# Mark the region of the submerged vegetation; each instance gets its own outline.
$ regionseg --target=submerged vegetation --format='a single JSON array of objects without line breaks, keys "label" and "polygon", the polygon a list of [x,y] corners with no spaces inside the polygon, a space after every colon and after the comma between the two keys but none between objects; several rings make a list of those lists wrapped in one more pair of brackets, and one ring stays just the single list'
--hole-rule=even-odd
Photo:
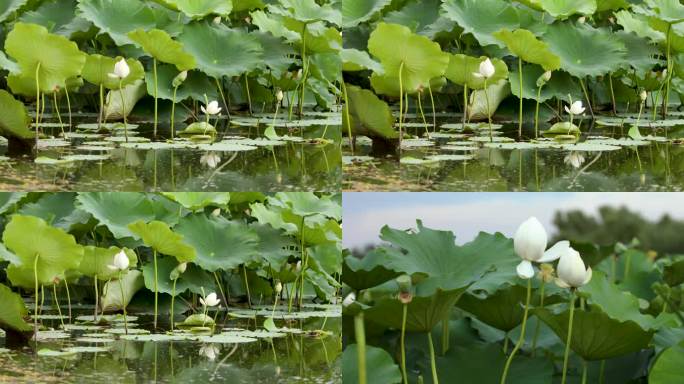
[{"label": "submerged vegetation", "polygon": [[[260,193],[176,193],[156,194],[130,193],[9,193],[0,194],[2,279],[0,283],[0,323],[5,344],[0,355],[3,365],[0,376],[10,374],[12,360],[30,358],[60,358],[65,363],[78,354],[95,354],[92,370],[97,371],[97,354],[116,366],[117,376],[127,377],[133,361],[137,341],[155,349],[154,365],[171,363],[171,371],[158,374],[165,380],[191,373],[183,370],[199,354],[217,363],[197,368],[194,374],[223,377],[236,349],[244,343],[257,343],[261,346],[245,348],[236,367],[248,382],[270,382],[280,374],[282,364],[284,374],[308,378],[317,382],[339,382],[339,357],[341,346],[341,308],[337,303],[341,265],[341,196],[307,193],[280,193],[266,196]],[[70,373],[74,382],[95,382],[88,368],[77,364]],[[187,364],[173,352],[174,346],[193,356]],[[168,357],[159,363],[155,354],[158,346]],[[260,368],[250,372],[251,360],[262,360]],[[152,379],[149,367],[143,374]],[[173,371],[175,359],[180,369]],[[306,356],[304,345],[313,355]]]},{"label": "submerged vegetation", "polygon": [[613,383],[646,382],[656,384],[673,384],[681,381],[682,349],[684,345],[683,256],[640,251],[636,246],[638,242],[603,245],[562,240],[551,246],[545,229],[537,219],[530,218],[520,225],[512,240],[501,234],[480,233],[470,242],[458,246],[453,232],[427,228],[419,220],[415,229],[401,230],[384,226],[379,237],[384,243],[361,254],[345,253],[343,269],[343,314],[345,349],[343,355],[343,377],[345,383],[562,383]]},{"label": "submerged vegetation", "polygon": [[[256,0],[195,1],[175,0],[10,0],[0,6],[0,135],[7,139],[4,162],[23,164],[28,161],[51,166],[88,162],[131,164],[110,154],[113,149],[133,149],[146,152],[164,150],[213,156],[210,168],[242,171],[229,161],[239,152],[264,149],[260,157],[271,156],[274,172],[265,173],[267,181],[282,179],[281,164],[284,146],[296,147],[298,175],[318,166],[304,160],[323,151],[327,170],[313,174],[329,173],[333,179],[340,166],[338,100],[341,95],[340,27],[341,17],[338,1],[291,0],[266,1]],[[145,189],[158,187],[149,182]],[[200,167],[199,156],[192,159]],[[173,185],[171,189],[186,187]]]},{"label": "submerged vegetation", "polygon": [[[342,112],[344,135],[349,136],[344,157],[347,189],[500,189],[478,184],[507,158],[520,163],[520,180],[505,178],[505,189],[542,190],[599,189],[591,173],[596,172],[620,189],[682,189],[684,182],[669,175],[679,173],[684,122],[678,109],[684,94],[684,72],[681,68],[684,6],[675,0],[612,1],[476,0],[359,1],[351,0],[343,3],[344,48],[342,52],[345,106]],[[428,182],[412,179],[410,173],[417,167],[421,174],[445,174],[462,170],[463,178]],[[610,152],[634,159],[622,167],[600,155]],[[622,172],[637,179],[637,186],[615,182]],[[538,175],[552,165],[554,179],[545,184]],[[568,165],[572,171],[565,175],[558,174],[554,158]],[[523,169],[534,176],[523,182]],[[472,174],[465,175],[471,163],[475,168]]]}]

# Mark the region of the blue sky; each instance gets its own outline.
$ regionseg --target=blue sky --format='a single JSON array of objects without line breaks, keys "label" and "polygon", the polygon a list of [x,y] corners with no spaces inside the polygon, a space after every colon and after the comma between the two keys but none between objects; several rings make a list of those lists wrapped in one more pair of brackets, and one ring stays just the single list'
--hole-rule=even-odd
[{"label": "blue sky", "polygon": [[379,229],[385,224],[402,229],[414,227],[416,218],[422,219],[425,225],[437,229],[451,229],[456,235],[458,243],[470,241],[480,231],[494,232],[498,231],[510,236],[514,233],[519,223],[531,216],[537,217],[551,234],[554,230],[552,220],[556,211],[580,209],[592,214],[602,205],[625,206],[640,213],[647,218],[656,219],[668,212],[673,218],[684,219],[684,193],[570,193],[566,192],[552,193],[434,193],[373,193],[369,192],[359,193],[352,192],[343,194],[343,242],[345,247],[361,246],[368,243],[378,242]]}]

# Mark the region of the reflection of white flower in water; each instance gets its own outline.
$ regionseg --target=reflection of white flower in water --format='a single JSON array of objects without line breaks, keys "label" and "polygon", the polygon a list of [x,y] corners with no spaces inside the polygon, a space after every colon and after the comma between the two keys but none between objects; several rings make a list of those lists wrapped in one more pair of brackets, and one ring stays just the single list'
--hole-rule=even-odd
[{"label": "reflection of white flower in water", "polygon": [[564,159],[564,163],[570,165],[575,168],[579,168],[585,161],[585,158],[581,153],[574,151],[566,155]]},{"label": "reflection of white flower in water", "polygon": [[480,63],[479,68],[479,72],[472,73],[475,77],[487,79],[493,76],[495,72],[495,68],[489,58],[486,59],[486,60]]},{"label": "reflection of white flower in water", "polygon": [[535,217],[531,217],[520,225],[515,234],[514,239],[514,249],[517,255],[523,259],[518,265],[516,269],[518,276],[524,279],[528,279],[534,276],[534,270],[532,262],[545,263],[558,259],[564,250],[569,247],[569,242],[562,240],[546,251],[547,241],[547,234],[541,223]]},{"label": "reflection of white flower in water", "polygon": [[130,73],[130,69],[124,58],[123,60],[123,58],[115,64],[113,73],[109,73],[108,76],[112,78],[122,79],[127,77]]},{"label": "reflection of white flower in water", "polygon": [[216,168],[219,163],[220,163],[221,159],[219,155],[210,152],[200,157],[200,164],[204,164],[211,168]]},{"label": "reflection of white flower in water", "polygon": [[200,356],[204,356],[208,358],[208,359],[212,361],[216,359],[216,358],[220,352],[219,347],[213,344],[206,344],[201,347],[199,351]]},{"label": "reflection of white flower in water", "polygon": [[109,269],[121,271],[128,269],[129,264],[129,260],[128,257],[124,251],[122,250],[114,256],[113,264],[108,266]]},{"label": "reflection of white flower in water", "polygon": [[591,279],[592,275],[592,271],[590,267],[586,268],[584,263],[578,252],[569,246],[561,256],[557,268],[557,277],[556,284],[563,288],[567,288],[571,287],[575,288],[580,287],[588,283]]}]

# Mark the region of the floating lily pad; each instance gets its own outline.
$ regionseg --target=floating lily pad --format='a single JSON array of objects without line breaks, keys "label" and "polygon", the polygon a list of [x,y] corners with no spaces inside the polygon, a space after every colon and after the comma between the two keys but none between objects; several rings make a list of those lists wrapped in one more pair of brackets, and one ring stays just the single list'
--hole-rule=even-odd
[{"label": "floating lily pad", "polygon": [[490,138],[489,136],[478,136],[476,137],[470,137],[468,140],[472,142],[477,142],[484,143],[489,142],[498,143],[515,142],[515,140],[511,138],[507,137],[500,136],[500,137],[495,136]]},{"label": "floating lily pad", "polygon": [[425,160],[449,161],[461,161],[472,160],[474,157],[471,155],[457,155],[443,154],[440,154],[436,155],[427,156]]},{"label": "floating lily pad", "polygon": [[248,343],[255,342],[258,340],[255,338],[247,337],[228,334],[217,334],[219,335],[203,336],[197,336],[194,340],[203,342],[204,343],[223,343],[227,344]]},{"label": "floating lily pad", "polygon": [[90,343],[110,343],[115,341],[115,340],[111,338],[99,337],[80,337],[75,339],[77,342]]},{"label": "floating lily pad", "polygon": [[127,333],[125,328],[113,328],[105,330],[104,332],[110,334],[122,335],[126,334],[126,333],[130,335],[149,334],[151,332],[149,331],[144,329],[128,327]]},{"label": "floating lily pad", "polygon": [[201,144],[197,146],[197,148],[206,151],[232,152],[236,152],[256,150],[259,147],[249,145],[245,145],[228,142],[218,142],[220,143],[206,144]]},{"label": "floating lily pad", "polygon": [[36,339],[40,341],[41,340],[61,339],[65,339],[70,337],[70,334],[62,331],[38,331],[36,335]]},{"label": "floating lily pad", "polygon": [[438,160],[435,160],[421,159],[409,156],[405,156],[400,159],[400,164],[411,165],[420,165],[433,164],[438,163]]},{"label": "floating lily pad", "polygon": [[61,328],[66,331],[92,331],[99,330],[103,328],[102,326],[95,325],[73,324],[66,324]]},{"label": "floating lily pad", "polygon": [[41,314],[39,315],[31,315],[31,319],[48,320],[53,320],[68,319],[68,316],[63,315],[49,314]]},{"label": "floating lily pad", "polygon": [[68,141],[61,139],[40,139],[38,142],[38,147],[48,148],[49,147],[66,147],[71,145],[72,144]]},{"label": "floating lily pad", "polygon": [[[124,130],[124,124],[118,122],[116,123],[104,123],[100,124],[96,123],[86,123],[78,124],[75,128],[86,130],[97,130],[101,129],[108,130]],[[128,123],[126,126],[129,131],[137,129],[140,126],[137,124],[132,124]]]},{"label": "floating lily pad", "polygon": [[66,352],[75,353],[93,353],[106,352],[110,350],[110,349],[106,347],[94,346],[76,346],[74,347],[69,347],[62,349]]},{"label": "floating lily pad", "polygon": [[405,139],[404,141],[403,139],[401,144],[402,148],[428,147],[436,145],[435,141],[431,141],[426,139]]},{"label": "floating lily pad", "polygon": [[119,338],[123,340],[130,340],[146,342],[148,341],[159,342],[175,341],[192,340],[194,336],[189,334],[131,334],[130,331],[128,335],[121,335]]},{"label": "floating lily pad", "polygon": [[124,136],[114,136],[105,138],[106,142],[107,141],[118,143],[127,143],[125,142],[131,143],[135,143],[150,142],[151,140],[147,138],[143,137],[135,136],[131,136],[129,135],[127,140]]},{"label": "floating lily pad", "polygon": [[77,155],[68,155],[63,157],[62,160],[73,161],[101,161],[109,159],[111,157],[108,155],[92,155],[81,154]]},{"label": "floating lily pad", "polygon": [[44,348],[37,351],[37,355],[43,357],[71,357],[76,355],[76,351],[62,351],[54,350],[46,348]]},{"label": "floating lily pad", "polygon": [[374,160],[374,158],[370,156],[346,156],[346,155],[342,157],[342,163],[346,165],[350,164],[359,163],[363,163],[368,162]]}]

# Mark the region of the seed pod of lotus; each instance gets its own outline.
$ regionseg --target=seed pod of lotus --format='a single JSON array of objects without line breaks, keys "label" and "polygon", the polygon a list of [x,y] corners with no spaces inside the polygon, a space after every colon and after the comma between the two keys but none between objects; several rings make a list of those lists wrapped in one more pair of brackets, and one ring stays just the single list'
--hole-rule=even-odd
[{"label": "seed pod of lotus", "polygon": [[398,277],[394,280],[397,282],[400,292],[404,293],[405,292],[410,292],[412,284],[410,276],[405,274]]},{"label": "seed pod of lotus", "polygon": [[278,102],[282,101],[284,96],[282,90],[279,89],[276,93],[276,99]]},{"label": "seed pod of lotus", "polygon": [[187,79],[187,75],[188,75],[187,71],[183,71],[173,78],[172,85],[174,88],[179,86]]},{"label": "seed pod of lotus", "polygon": [[557,285],[564,288],[572,287],[575,288],[580,287],[586,284],[590,281],[592,274],[591,268],[586,268],[584,263],[578,252],[572,248],[568,248],[564,254],[560,258],[557,268],[558,279],[556,281]]}]

